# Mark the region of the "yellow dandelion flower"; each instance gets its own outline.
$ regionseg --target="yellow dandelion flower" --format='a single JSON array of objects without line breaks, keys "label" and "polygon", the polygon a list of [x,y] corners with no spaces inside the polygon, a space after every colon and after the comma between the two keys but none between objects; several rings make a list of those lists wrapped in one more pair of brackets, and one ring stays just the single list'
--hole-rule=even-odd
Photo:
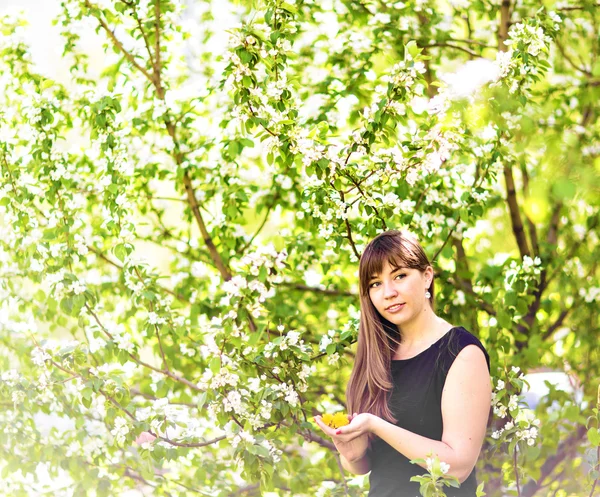
[{"label": "yellow dandelion flower", "polygon": [[334,428],[338,428],[349,424],[348,417],[347,415],[341,412],[339,412],[334,414],[332,422],[332,427]]},{"label": "yellow dandelion flower", "polygon": [[332,415],[328,413],[323,414],[322,419],[325,424],[332,428],[336,429],[342,426],[348,425],[349,423],[348,416],[341,412],[339,412]]},{"label": "yellow dandelion flower", "polygon": [[333,418],[333,415],[328,413],[324,413],[322,416],[322,420],[326,425],[331,427],[331,423]]}]

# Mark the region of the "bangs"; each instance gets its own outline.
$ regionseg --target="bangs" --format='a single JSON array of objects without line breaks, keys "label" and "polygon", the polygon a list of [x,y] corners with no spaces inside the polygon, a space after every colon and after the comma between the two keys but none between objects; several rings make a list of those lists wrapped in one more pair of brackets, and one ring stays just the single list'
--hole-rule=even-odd
[{"label": "bangs", "polygon": [[382,237],[373,240],[363,253],[360,260],[359,274],[360,288],[362,294],[368,294],[368,284],[372,276],[376,275],[380,275],[386,262],[387,262],[395,269],[400,267],[413,268],[418,268],[421,266],[417,255],[406,249],[400,241],[394,237]]}]

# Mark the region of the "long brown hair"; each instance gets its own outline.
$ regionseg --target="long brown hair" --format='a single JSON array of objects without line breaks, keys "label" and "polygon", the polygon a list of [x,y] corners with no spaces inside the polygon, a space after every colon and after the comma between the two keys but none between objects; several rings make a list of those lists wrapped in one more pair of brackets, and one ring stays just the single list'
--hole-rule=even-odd
[{"label": "long brown hair", "polygon": [[[397,326],[380,315],[371,301],[369,294],[369,282],[372,274],[381,274],[386,260],[393,268],[402,267],[417,269],[423,273],[431,264],[422,247],[414,236],[409,231],[389,230],[378,235],[367,245],[360,258],[359,269],[360,306],[361,312],[356,357],[346,390],[347,409],[349,413],[357,413],[368,412],[395,424],[398,420],[394,418],[388,404],[389,394],[393,387],[390,370],[391,360],[397,345],[403,341]],[[434,309],[434,283],[433,278],[429,288],[431,308]],[[369,432],[369,440],[375,436]]]}]

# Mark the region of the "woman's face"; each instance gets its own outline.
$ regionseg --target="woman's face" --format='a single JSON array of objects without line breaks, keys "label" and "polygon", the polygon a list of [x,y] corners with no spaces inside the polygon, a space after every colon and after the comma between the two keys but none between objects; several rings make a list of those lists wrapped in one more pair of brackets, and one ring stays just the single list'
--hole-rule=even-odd
[{"label": "woman's face", "polygon": [[421,313],[424,305],[429,305],[425,293],[430,286],[433,275],[433,269],[429,265],[424,273],[416,269],[399,268],[395,270],[386,260],[381,274],[375,275],[368,282],[370,299],[377,310],[384,318],[396,325],[409,322]]}]

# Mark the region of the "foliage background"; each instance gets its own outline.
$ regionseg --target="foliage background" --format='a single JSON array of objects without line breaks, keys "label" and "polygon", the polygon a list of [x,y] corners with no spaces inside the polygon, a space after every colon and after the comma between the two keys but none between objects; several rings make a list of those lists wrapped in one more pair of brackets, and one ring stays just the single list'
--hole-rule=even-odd
[{"label": "foliage background", "polygon": [[[58,20],[69,77],[53,75],[30,62],[21,17],[7,16],[1,23],[0,121],[2,306],[1,311],[2,475],[5,495],[121,495],[133,488],[150,490],[152,495],[364,495],[368,482],[344,473],[333,447],[308,420],[317,412],[342,410],[357,332],[357,270],[360,251],[381,229],[406,228],[416,233],[435,263],[437,313],[477,334],[491,354],[496,391],[494,414],[477,472],[488,494],[579,495],[592,487],[599,439],[592,416],[598,384],[598,151],[598,7],[595,3],[479,2],[284,2],[272,0],[255,3],[69,0],[62,3]],[[581,401],[553,387],[531,413],[516,401],[524,382],[516,367],[527,373],[541,369],[566,372],[583,389]],[[139,445],[133,441],[144,430],[160,435],[156,442]],[[62,420],[62,429],[46,429],[41,421],[49,414]],[[225,34],[222,11],[243,23]],[[36,482],[40,461],[53,483]]]}]

